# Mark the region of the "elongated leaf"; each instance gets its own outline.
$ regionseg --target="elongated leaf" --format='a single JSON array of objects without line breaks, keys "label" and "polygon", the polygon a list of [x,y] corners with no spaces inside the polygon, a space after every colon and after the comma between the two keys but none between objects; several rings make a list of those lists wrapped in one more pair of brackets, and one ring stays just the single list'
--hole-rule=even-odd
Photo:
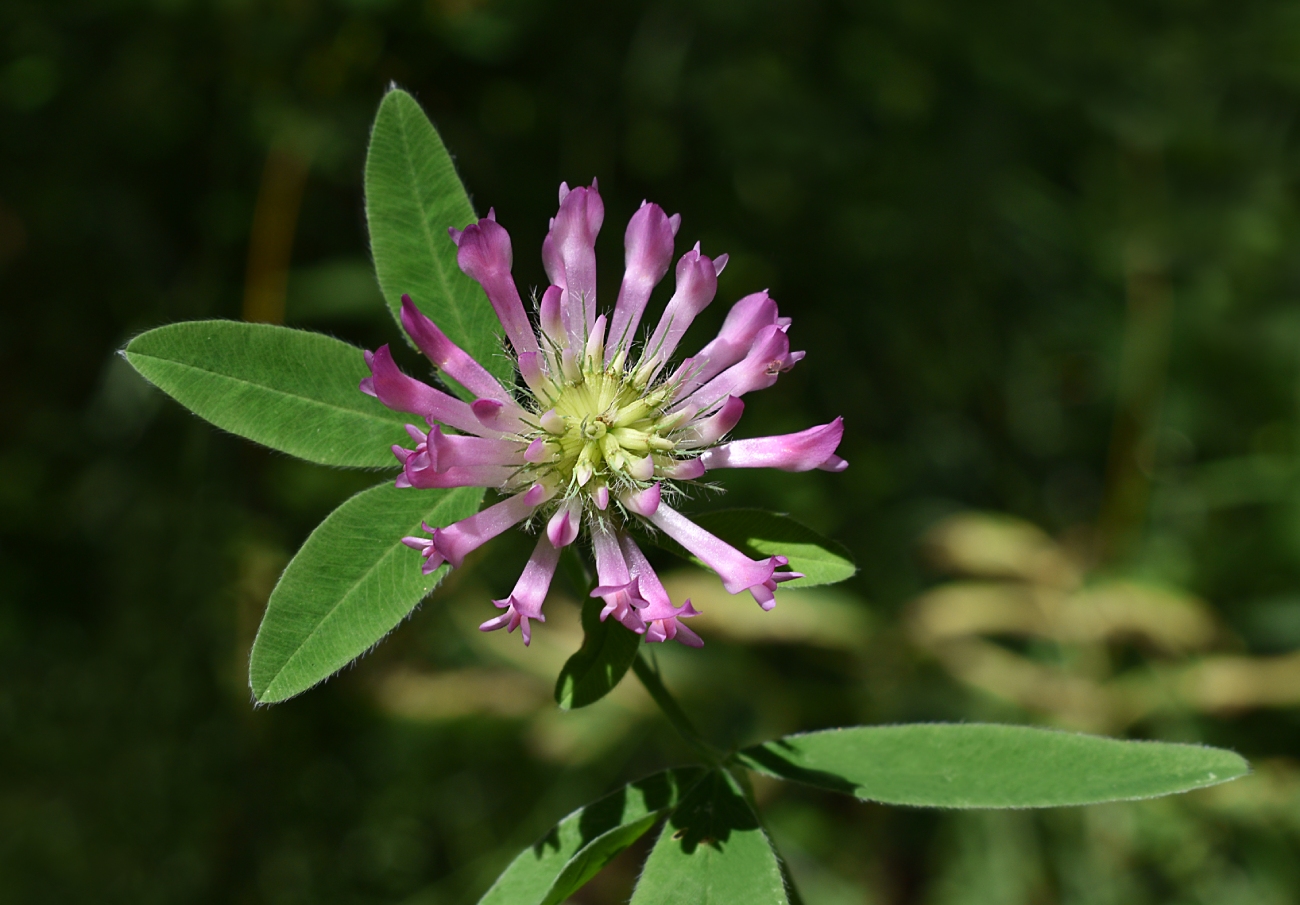
[{"label": "elongated leaf", "polygon": [[599,614],[604,602],[599,598],[588,598],[583,606],[581,619],[584,631],[584,641],[580,648],[564,665],[557,680],[555,698],[560,707],[567,710],[583,707],[593,703],[605,696],[620,682],[636,656],[642,638],[611,617],[601,622]]},{"label": "elongated leaf", "polygon": [[629,785],[567,816],[543,838],[516,857],[482,898],[479,905],[558,905],[574,893],[611,860],[645,833],[702,776],[702,769],[686,768],[658,773]]},{"label": "elongated leaf", "polygon": [[753,905],[785,905],[788,901],[779,862],[755,815],[744,799],[735,779],[725,771],[714,770],[690,791],[668,820],[648,858],[634,892],[630,905],[680,905],[686,903]]},{"label": "elongated leaf", "polygon": [[[804,578],[782,583],[781,588],[809,587],[836,583],[853,576],[857,569],[848,550],[841,545],[822,536],[786,515],[755,509],[731,509],[689,516],[699,525],[752,557],[759,558],[781,555],[788,557],[790,570],[802,573]],[[653,539],[656,544],[693,562],[704,565],[665,535],[659,534]]]},{"label": "elongated leaf", "polygon": [[122,354],[144,377],[197,414],[221,428],[289,454],[320,464],[354,467],[395,467],[389,446],[409,441],[403,427],[410,417],[393,412],[358,389],[359,382],[369,374],[361,349],[324,335],[270,325],[215,320],[183,322],[154,329],[131,340]]},{"label": "elongated leaf", "polygon": [[1249,773],[1249,765],[1234,752],[1196,745],[1121,740],[1029,727],[985,724],[921,724],[913,725],[845,728],[790,736],[750,748],[738,755],[747,766],[765,773],[884,803],[949,808],[1013,808],[1063,806],[1154,797],[1222,783]]},{"label": "elongated leaf", "polygon": [[511,366],[501,350],[499,323],[480,286],[461,271],[456,262],[456,248],[448,234],[448,227],[462,228],[477,218],[444,144],[416,101],[408,93],[394,88],[384,98],[376,115],[365,166],[366,212],[375,267],[382,292],[396,319],[404,292],[452,339],[499,378],[510,378]]},{"label": "elongated leaf", "polygon": [[326,679],[381,640],[436,586],[446,572],[446,566],[427,576],[421,573],[422,556],[401,543],[402,536],[419,535],[421,520],[434,527],[444,526],[476,512],[482,493],[480,489],[432,490],[397,489],[387,482],[350,498],[315,529],[286,569],[272,593],[250,657],[250,684],[257,700],[268,703],[284,700]]}]

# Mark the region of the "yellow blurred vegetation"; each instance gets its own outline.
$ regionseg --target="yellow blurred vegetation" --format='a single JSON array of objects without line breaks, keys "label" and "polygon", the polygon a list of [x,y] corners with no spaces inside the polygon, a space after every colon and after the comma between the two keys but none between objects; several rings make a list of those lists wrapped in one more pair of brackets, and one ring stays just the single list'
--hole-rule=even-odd
[{"label": "yellow blurred vegetation", "polygon": [[[1155,714],[1191,712],[1225,714],[1263,707],[1288,707],[1300,704],[1300,651],[1271,657],[1240,654],[1241,641],[1220,623],[1206,603],[1178,589],[1088,573],[1085,555],[1026,522],[1005,515],[968,512],[951,516],[934,526],[922,541],[929,560],[956,578],[929,590],[910,604],[905,621],[909,637],[963,682],[1037,713],[1064,727],[1114,733]],[[1131,666],[1123,655],[1125,646],[1137,648],[1141,655]]]}]

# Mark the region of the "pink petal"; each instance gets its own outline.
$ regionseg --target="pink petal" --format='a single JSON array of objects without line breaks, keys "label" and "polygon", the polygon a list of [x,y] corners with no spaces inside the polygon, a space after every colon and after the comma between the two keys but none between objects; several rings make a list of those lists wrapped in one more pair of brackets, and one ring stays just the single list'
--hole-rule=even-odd
[{"label": "pink petal", "polygon": [[771,557],[765,560],[753,560],[666,505],[661,503],[649,520],[719,575],[726,590],[734,595],[748,589],[764,609],[770,609],[774,604],[771,593],[779,579],[773,577],[776,567],[785,564],[784,557]]},{"label": "pink petal", "polygon": [[639,481],[648,481],[654,476],[655,468],[653,457],[648,454],[642,458],[631,460],[627,469],[630,476]]},{"label": "pink petal", "polygon": [[716,413],[708,417],[692,422],[682,433],[677,445],[683,448],[696,448],[710,446],[716,443],[733,429],[739,421],[744,412],[744,401],[737,397],[729,395]]},{"label": "pink petal", "polygon": [[551,346],[557,349],[568,348],[568,337],[562,305],[563,291],[559,286],[551,285],[545,290],[539,304],[539,320],[543,333],[549,341]]},{"label": "pink petal", "polygon": [[848,462],[837,455],[833,455],[817,467],[821,470],[832,472],[841,472],[848,467]]},{"label": "pink petal", "polygon": [[633,513],[647,518],[651,517],[661,504],[661,486],[658,482],[642,490],[625,494],[621,497],[621,501],[626,508]]},{"label": "pink petal", "polygon": [[696,369],[683,388],[684,393],[700,386],[743,358],[762,329],[780,323],[783,330],[788,328],[789,318],[779,318],[777,306],[765,290],[744,297],[734,304],[727,315],[717,337],[695,355]]},{"label": "pink petal", "polygon": [[540,464],[552,460],[556,455],[549,446],[547,441],[541,437],[537,437],[529,443],[524,453],[523,457],[525,461],[531,464]]},{"label": "pink petal", "polygon": [[435,425],[428,434],[427,440],[435,469],[441,471],[455,467],[508,466],[515,468],[523,465],[525,444],[519,441],[444,434],[439,426]]},{"label": "pink petal", "polygon": [[486,430],[491,432],[515,434],[529,432],[529,426],[524,419],[527,415],[515,402],[505,403],[490,399],[478,399],[470,405],[471,412],[479,424],[476,433],[482,433]]},{"label": "pink petal", "polygon": [[843,432],[843,418],[837,418],[830,423],[791,434],[733,441],[705,451],[699,459],[707,470],[722,468],[772,468],[792,472],[808,471],[819,468],[832,457],[841,440]]},{"label": "pink petal", "polygon": [[509,528],[532,515],[538,506],[554,495],[555,491],[536,483],[528,490],[510,497],[448,527],[436,529],[433,533],[433,544],[438,554],[455,567],[459,567],[468,553]]},{"label": "pink petal", "polygon": [[542,254],[546,271],[551,283],[563,289],[562,306],[565,312],[569,348],[580,348],[589,333],[596,317],[596,277],[595,240],[603,221],[604,207],[594,180],[591,187],[568,190],[567,184],[562,185],[560,208],[543,243]]},{"label": "pink petal", "polygon": [[428,468],[419,469],[410,467],[409,459],[402,476],[406,478],[406,485],[421,489],[442,489],[460,487],[503,487],[518,471],[517,467],[490,465],[445,468],[439,471]]},{"label": "pink petal", "polygon": [[604,362],[604,347],[607,318],[602,314],[595,319],[588,336],[585,351],[585,358],[599,365]]},{"label": "pink petal", "polygon": [[[444,563],[444,559],[437,551],[431,538],[409,536],[402,538],[401,542],[405,545],[420,552],[425,561],[422,567],[422,573],[427,575],[431,573]],[[432,533],[432,529],[422,523],[423,529]]]},{"label": "pink petal", "polygon": [[669,218],[657,204],[643,202],[639,210],[630,218],[625,234],[625,272],[611,321],[606,357],[608,362],[618,350],[630,346],[652,290],[665,275],[671,262],[674,237],[681,219],[676,216]]},{"label": "pink petal", "polygon": [[677,460],[656,469],[660,477],[676,480],[695,480],[703,476],[707,470],[704,463],[700,458],[695,459]]},{"label": "pink petal", "polygon": [[366,353],[366,361],[373,375],[361,382],[362,391],[374,396],[391,409],[419,414],[425,417],[471,433],[493,435],[499,432],[487,430],[474,415],[469,405],[402,373],[393,360],[388,346],[384,345],[373,353]]},{"label": "pink petal", "polygon": [[676,270],[676,288],[646,346],[647,353],[661,363],[671,358],[682,337],[695,318],[713,299],[716,293],[718,275],[725,264],[725,255],[715,260],[701,254],[699,242],[679,260]]},{"label": "pink petal", "polygon": [[539,399],[549,399],[551,390],[546,379],[545,360],[542,352],[529,352],[520,354],[517,359],[517,364],[521,375],[532,393]]},{"label": "pink petal", "polygon": [[496,222],[491,213],[488,217],[468,226],[462,231],[452,231],[452,237],[458,246],[457,261],[463,271],[482,286],[517,355],[537,351],[538,345],[511,273],[512,263],[511,243],[507,231]]},{"label": "pink petal", "polygon": [[577,538],[581,524],[581,500],[575,496],[566,502],[552,517],[548,522],[546,532],[551,544],[558,548],[569,545]]},{"label": "pink petal", "polygon": [[598,522],[591,530],[593,549],[595,555],[599,585],[591,593],[591,597],[602,597],[606,604],[601,613],[602,621],[610,615],[634,632],[641,633],[645,632],[645,624],[637,612],[637,607],[645,605],[625,560],[618,537],[613,530]]},{"label": "pink petal", "polygon": [[513,403],[513,398],[489,372],[453,342],[427,317],[415,306],[409,295],[403,295],[401,315],[402,324],[417,346],[434,365],[478,397]]},{"label": "pink petal", "polygon": [[480,631],[489,631],[506,626],[511,633],[517,626],[521,627],[521,635],[526,646],[531,642],[530,618],[545,622],[545,618],[541,611],[558,563],[559,551],[542,535],[510,595],[506,599],[493,601],[498,608],[505,608],[506,612],[494,619],[484,622],[480,627]]},{"label": "pink petal", "polygon": [[678,408],[691,404],[697,405],[704,411],[719,403],[727,396],[741,396],[748,392],[769,387],[775,383],[779,374],[790,369],[802,357],[802,353],[790,353],[787,334],[777,324],[762,328],[743,359],[720,374],[678,404]]},{"label": "pink petal", "polygon": [[638,612],[647,625],[645,640],[651,643],[675,639],[690,646],[699,647],[704,644],[699,637],[680,623],[680,619],[699,615],[688,599],[679,607],[674,607],[670,598],[650,563],[630,536],[623,534],[620,538],[620,544],[627,564],[647,605]]}]

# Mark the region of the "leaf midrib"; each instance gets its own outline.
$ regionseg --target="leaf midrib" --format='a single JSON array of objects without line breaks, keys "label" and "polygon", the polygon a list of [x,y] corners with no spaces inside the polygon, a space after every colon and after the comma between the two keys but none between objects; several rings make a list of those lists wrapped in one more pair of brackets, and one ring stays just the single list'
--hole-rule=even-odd
[{"label": "leaf midrib", "polygon": [[263,693],[269,692],[281,676],[299,657],[324,624],[356,593],[358,589],[380,565],[387,561],[398,546],[402,546],[400,540],[388,547],[347,589],[330,608],[326,611],[266,684]]},{"label": "leaf midrib", "polygon": [[145,358],[175,365],[185,369],[212,375],[225,380],[259,389],[291,399],[299,400],[328,409],[364,418],[385,426],[401,426],[406,419],[392,418],[312,397],[298,394],[245,378],[179,360],[137,351],[127,350],[127,358]]},{"label": "leaf midrib", "polygon": [[[436,247],[434,236],[430,229],[431,205],[427,204],[425,187],[416,169],[414,152],[408,124],[408,104],[399,100],[397,115],[403,153],[403,158],[411,183],[415,188],[414,199],[418,211],[422,234],[426,243],[428,256],[432,262],[445,299],[452,303],[445,306],[446,313],[455,319],[462,342],[468,342],[472,335],[463,315],[459,297],[453,301],[453,287],[447,275],[447,269]],[[439,310],[439,319],[443,319],[444,311]],[[441,141],[435,130],[435,140]],[[416,105],[412,98],[409,105]]]},{"label": "leaf midrib", "polygon": [[[346,601],[352,597],[363,582],[402,545],[400,539],[388,547],[347,589],[320,619],[270,679],[263,690],[263,694],[269,691],[284,672],[301,654],[303,650],[320,629]],[[421,516],[420,522],[428,521],[430,515],[434,513],[452,498],[452,493],[447,493]],[[370,493],[387,485],[382,484],[362,493]],[[415,528],[406,529],[412,532],[418,528],[419,522]],[[440,581],[440,576],[434,583],[435,588]],[[309,536],[308,543],[312,540]]]}]

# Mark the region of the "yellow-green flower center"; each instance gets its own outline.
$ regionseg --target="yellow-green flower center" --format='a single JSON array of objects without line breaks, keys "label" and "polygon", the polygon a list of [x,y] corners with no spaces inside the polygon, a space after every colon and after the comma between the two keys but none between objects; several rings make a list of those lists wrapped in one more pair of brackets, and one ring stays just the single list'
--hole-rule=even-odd
[{"label": "yellow-green flower center", "polygon": [[540,467],[555,476],[560,486],[570,492],[593,493],[605,486],[614,494],[647,486],[661,466],[671,464],[676,443],[669,435],[682,424],[683,418],[666,414],[672,393],[663,385],[646,387],[646,375],[633,369],[624,369],[622,355],[607,367],[598,365],[598,359],[589,356],[581,368],[571,368],[564,382],[552,381],[548,387],[550,399],[539,402],[539,407],[551,407],[541,416],[542,438],[548,453]]}]

